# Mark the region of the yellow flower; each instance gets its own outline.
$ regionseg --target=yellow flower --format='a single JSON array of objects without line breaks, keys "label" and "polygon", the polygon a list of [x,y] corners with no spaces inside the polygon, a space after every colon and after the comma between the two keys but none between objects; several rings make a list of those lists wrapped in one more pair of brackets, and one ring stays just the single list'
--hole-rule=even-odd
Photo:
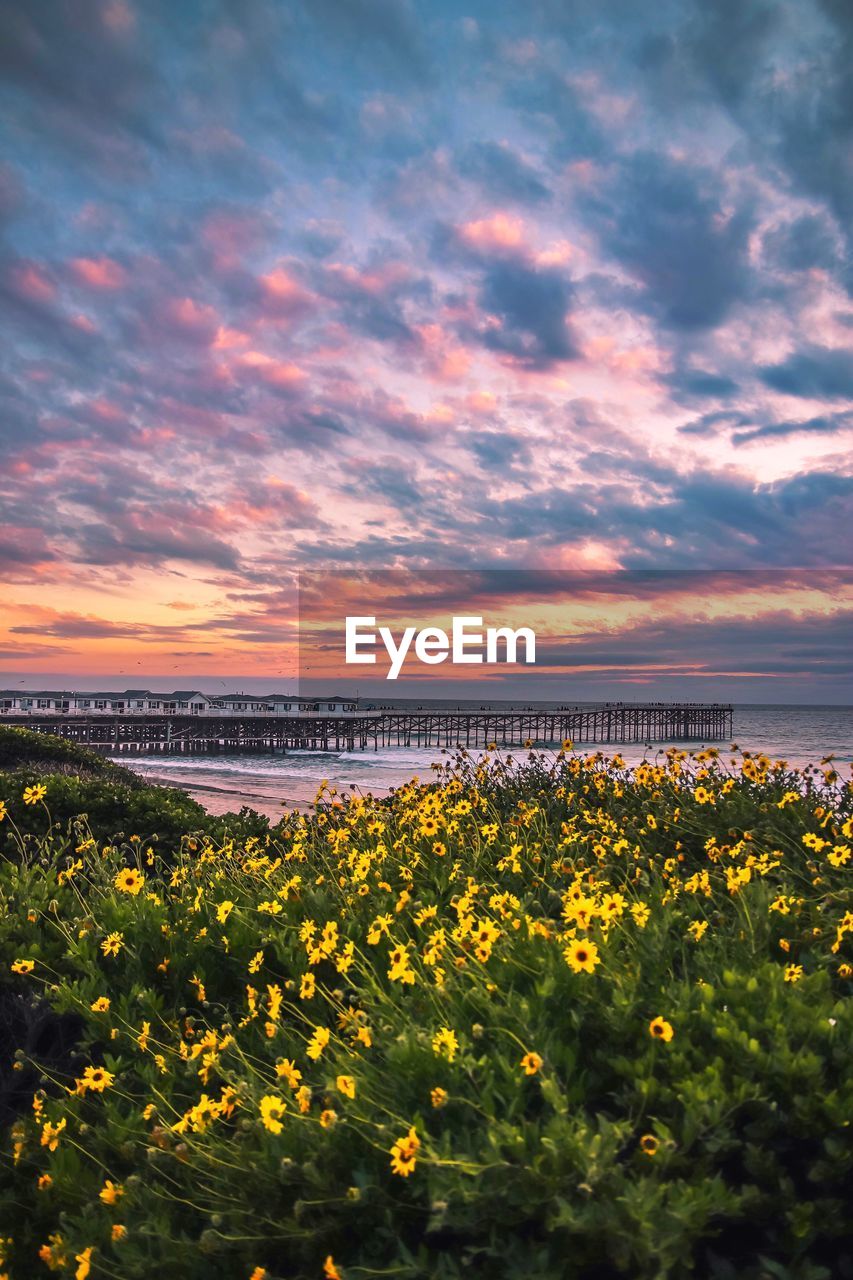
[{"label": "yellow flower", "polygon": [[644,928],[650,917],[651,913],[647,904],[643,902],[639,902],[632,905],[630,909],[633,918],[638,927]]},{"label": "yellow flower", "polygon": [[326,1109],[321,1112],[319,1119],[320,1125],[324,1128],[329,1128],[334,1126],[337,1121],[337,1113],[332,1109]]},{"label": "yellow flower", "polygon": [[315,1029],[307,1044],[306,1051],[308,1057],[315,1061],[319,1060],[330,1039],[330,1033],[327,1028],[318,1026]]},{"label": "yellow flower", "polygon": [[53,1180],[50,1174],[44,1173],[38,1179],[37,1186],[40,1191],[47,1190],[52,1185]]},{"label": "yellow flower", "polygon": [[323,1273],[325,1280],[343,1280],[343,1274],[335,1263],[332,1254],[326,1256],[323,1266]]},{"label": "yellow flower", "polygon": [[564,949],[564,956],[569,967],[576,973],[584,972],[592,973],[600,962],[598,947],[594,942],[589,942],[574,940]]},{"label": "yellow flower", "polygon": [[434,1053],[438,1056],[444,1056],[448,1062],[454,1061],[459,1045],[456,1034],[451,1028],[443,1027],[433,1036],[432,1045]]},{"label": "yellow flower", "polygon": [[67,1258],[64,1252],[64,1243],[62,1237],[59,1233],[53,1233],[49,1238],[49,1243],[43,1244],[38,1251],[39,1258],[53,1271],[60,1270],[66,1265]]},{"label": "yellow flower", "polygon": [[225,900],[218,905],[216,912],[216,916],[218,923],[225,924],[235,904],[229,900]]},{"label": "yellow flower", "polygon": [[348,1098],[353,1099],[356,1093],[356,1083],[354,1078],[349,1075],[337,1075],[336,1086],[338,1091]]},{"label": "yellow flower", "polygon": [[311,1102],[311,1090],[309,1086],[305,1085],[301,1085],[296,1092],[295,1097],[300,1113],[305,1114],[310,1110]]},{"label": "yellow flower", "polygon": [[13,973],[21,975],[27,975],[33,972],[35,967],[35,961],[30,959],[18,959],[13,962],[10,967]]},{"label": "yellow flower", "polygon": [[124,1187],[120,1184],[115,1183],[111,1180],[107,1178],[103,1187],[99,1193],[99,1197],[104,1204],[114,1205],[117,1201],[124,1193]]},{"label": "yellow flower", "polygon": [[407,945],[400,945],[392,950],[389,956],[389,963],[388,976],[391,981],[399,981],[407,985],[412,985],[415,981],[415,977],[410,965],[410,959]]},{"label": "yellow flower", "polygon": [[113,1242],[118,1242],[124,1239],[127,1234],[127,1228],[121,1224],[113,1224],[111,1228],[111,1238]]},{"label": "yellow flower", "polygon": [[833,867],[839,868],[847,863],[851,857],[851,848],[847,845],[836,845],[833,850],[827,854],[827,858]]},{"label": "yellow flower", "polygon": [[315,994],[316,988],[315,976],[313,972],[309,971],[302,975],[300,983],[300,999],[309,1000],[313,998]]},{"label": "yellow flower", "polygon": [[0,800],[0,821],[3,821],[7,815],[7,810],[5,802],[6,801]]},{"label": "yellow flower", "polygon": [[674,1034],[674,1030],[671,1024],[660,1016],[658,1016],[651,1021],[649,1025],[649,1031],[652,1037],[667,1042],[672,1041]]},{"label": "yellow flower", "polygon": [[114,1074],[101,1067],[86,1067],[81,1078],[76,1080],[76,1093],[83,1095],[86,1091],[101,1092],[113,1085],[115,1080]]},{"label": "yellow flower", "polygon": [[406,1135],[395,1142],[390,1149],[392,1172],[402,1177],[408,1177],[415,1168],[418,1151],[421,1145],[414,1127],[411,1127]]},{"label": "yellow flower", "polygon": [[55,1125],[48,1121],[44,1124],[40,1140],[40,1144],[45,1147],[50,1151],[56,1151],[58,1144],[60,1135],[66,1127],[66,1120],[64,1116]]},{"label": "yellow flower", "polygon": [[283,1059],[276,1064],[276,1071],[278,1076],[285,1079],[290,1087],[295,1090],[297,1088],[302,1077],[302,1073],[297,1069],[292,1061],[288,1059]]},{"label": "yellow flower", "polygon": [[109,997],[105,996],[100,996],[90,1004],[90,1009],[95,1012],[105,1012],[109,1011],[111,1002]]},{"label": "yellow flower", "polygon": [[430,1098],[433,1108],[439,1109],[446,1105],[449,1098],[448,1092],[444,1089],[440,1087],[435,1087],[430,1092]]},{"label": "yellow flower", "polygon": [[280,1134],[283,1129],[282,1119],[286,1111],[286,1103],[278,1095],[266,1095],[260,1100],[259,1109],[262,1123],[267,1130],[276,1135]]},{"label": "yellow flower", "polygon": [[784,981],[787,983],[796,983],[803,975],[803,966],[795,964],[790,964],[786,966],[784,973]]},{"label": "yellow flower", "polygon": [[101,943],[101,950],[105,956],[116,956],[123,946],[123,934],[119,932],[115,932],[108,935]]},{"label": "yellow flower", "polygon": [[640,1147],[644,1154],[649,1156],[653,1156],[657,1153],[660,1144],[657,1138],[651,1134],[645,1134],[640,1139]]},{"label": "yellow flower", "polygon": [[117,873],[113,881],[114,887],[119,891],[136,897],[144,886],[145,880],[144,875],[135,868],[125,868]]},{"label": "yellow flower", "polygon": [[269,1274],[267,1270],[260,1266],[256,1266],[251,1273],[248,1280],[268,1280]]},{"label": "yellow flower", "polygon": [[689,924],[688,930],[695,942],[699,943],[707,930],[708,926],[708,920],[703,921],[694,921]]},{"label": "yellow flower", "polygon": [[43,799],[47,792],[46,786],[42,784],[37,784],[24,789],[23,796],[24,803],[28,805],[34,805]]},{"label": "yellow flower", "polygon": [[543,1064],[543,1059],[539,1054],[531,1051],[526,1053],[522,1058],[519,1065],[521,1066],[525,1075],[532,1076],[536,1074],[541,1068]]},{"label": "yellow flower", "polygon": [[80,1253],[75,1255],[75,1259],[79,1265],[75,1272],[75,1280],[87,1280],[91,1270],[91,1257],[94,1250],[93,1246],[89,1246]]}]

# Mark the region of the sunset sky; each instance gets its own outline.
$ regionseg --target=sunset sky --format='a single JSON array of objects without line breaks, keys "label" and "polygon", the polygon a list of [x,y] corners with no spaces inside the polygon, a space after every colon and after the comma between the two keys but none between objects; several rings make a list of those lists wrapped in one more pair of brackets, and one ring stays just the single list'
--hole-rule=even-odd
[{"label": "sunset sky", "polygon": [[[52,0],[26,5],[0,0],[0,685],[57,681],[260,683],[284,689],[295,668],[295,576],[313,569],[715,570],[710,576],[659,579],[655,604],[586,614],[574,634],[576,696],[584,666],[646,675],[633,697],[711,688],[717,696],[853,698],[850,578],[826,572],[853,561],[853,8],[844,0],[658,0],[534,0],[521,4],[489,0],[206,0]],[[492,580],[486,596],[506,610],[506,583]],[[702,633],[704,672],[687,670]],[[761,573],[746,590],[735,569]]]}]

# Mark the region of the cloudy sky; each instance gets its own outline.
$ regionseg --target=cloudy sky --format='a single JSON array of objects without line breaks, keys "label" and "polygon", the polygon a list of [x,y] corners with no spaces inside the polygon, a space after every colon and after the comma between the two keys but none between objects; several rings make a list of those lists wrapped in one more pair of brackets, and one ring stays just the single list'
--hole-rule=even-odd
[{"label": "cloudy sky", "polygon": [[742,676],[796,649],[799,679],[835,677],[851,633],[842,593],[821,571],[853,562],[853,77],[853,10],[845,0],[661,0],[653,5],[627,0],[304,0],[162,0],[0,0],[0,579],[0,664],[6,673],[287,675],[296,573],[313,567],[810,571],[749,610],[724,575],[708,593],[678,591],[682,621],[729,619]]}]

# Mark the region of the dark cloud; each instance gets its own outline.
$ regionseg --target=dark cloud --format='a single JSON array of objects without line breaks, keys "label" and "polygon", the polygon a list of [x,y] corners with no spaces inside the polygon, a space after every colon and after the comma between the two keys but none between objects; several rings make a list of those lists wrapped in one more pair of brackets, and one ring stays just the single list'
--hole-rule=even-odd
[{"label": "dark cloud", "polygon": [[464,439],[465,444],[474,454],[485,470],[498,472],[530,461],[530,446],[523,436],[506,431],[469,432]]},{"label": "dark cloud", "polygon": [[522,204],[536,205],[550,199],[552,193],[535,168],[523,159],[505,142],[480,141],[469,144],[460,154],[458,164],[460,175],[475,181],[490,195],[498,200],[505,200]]},{"label": "dark cloud", "polygon": [[723,410],[703,414],[687,423],[678,426],[678,432],[685,435],[702,437],[716,435],[721,429],[740,425],[749,421],[748,415],[740,413]]},{"label": "dark cloud", "polygon": [[109,6],[77,0],[51,0],[46,4],[29,6],[6,3],[0,6],[0,73],[7,86],[16,86],[26,97],[41,135],[100,157],[103,161],[129,163],[132,155],[139,161],[146,148],[162,145],[167,103],[160,75],[151,60],[141,56],[136,41],[124,38],[123,30],[109,23]]},{"label": "dark cloud", "polygon": [[506,92],[509,102],[529,118],[535,132],[550,144],[552,157],[562,163],[574,160],[592,158],[599,159],[609,151],[606,136],[594,116],[584,104],[582,90],[571,83],[564,71],[541,66],[536,64],[532,74],[515,76]]},{"label": "dark cloud", "polygon": [[831,270],[838,264],[840,259],[837,235],[825,217],[808,214],[770,230],[763,237],[762,250],[770,262],[783,271],[800,272],[816,268]]},{"label": "dark cloud", "polygon": [[560,361],[569,360],[577,356],[578,350],[570,328],[569,313],[573,295],[571,284],[563,273],[555,269],[537,268],[518,261],[504,260],[492,263],[485,272],[480,292],[480,305],[485,312],[498,318],[499,325],[484,325],[480,330],[481,341],[491,350],[511,356],[529,369],[541,369]]},{"label": "dark cloud", "polygon": [[319,293],[338,304],[341,320],[357,333],[381,342],[412,344],[416,339],[411,325],[406,317],[406,305],[415,299],[427,300],[433,287],[427,277],[417,271],[412,271],[404,261],[387,260],[378,255],[362,267],[344,270],[319,267],[310,277],[313,286]]},{"label": "dark cloud", "polygon": [[691,368],[678,368],[672,374],[666,375],[663,380],[672,390],[675,397],[680,401],[706,398],[719,399],[730,399],[738,394],[739,388],[738,383],[732,378],[720,372]]},{"label": "dark cloud", "polygon": [[[619,480],[598,484],[579,482],[566,487],[487,504],[490,515],[503,536],[511,541],[538,540],[554,546],[575,538],[624,539],[631,544],[624,561],[631,568],[647,565],[663,568],[686,563],[698,566],[809,565],[853,562],[853,477],[815,471],[770,485],[756,485],[746,480],[713,473],[697,473],[684,477],[672,471],[659,497]],[[628,464],[628,475],[637,465]]]},{"label": "dark cloud", "polygon": [[26,203],[26,195],[25,186],[20,177],[11,167],[0,162],[0,228],[10,222],[22,212]]},{"label": "dark cloud", "polygon": [[775,439],[788,437],[800,434],[809,434],[832,435],[847,431],[853,431],[853,410],[836,414],[820,415],[804,420],[787,420],[779,422],[771,422],[746,430],[733,432],[732,441],[737,446],[759,439]]},{"label": "dark cloud", "polygon": [[849,159],[853,138],[853,78],[849,75],[853,61],[853,11],[846,0],[821,0],[816,9],[827,21],[828,29],[822,40],[812,46],[812,58],[792,79],[792,87],[776,108],[776,123],[779,137],[778,154],[798,188],[805,193],[822,199],[848,234],[853,223],[853,171]]},{"label": "dark cloud", "polygon": [[335,40],[345,48],[347,57],[366,66],[375,74],[377,69],[395,77],[413,78],[420,83],[428,82],[431,72],[429,52],[416,7],[405,0],[313,0],[305,9],[312,21],[322,26],[324,36]]},{"label": "dark cloud", "polygon": [[300,242],[310,255],[319,259],[327,258],[337,250],[344,240],[344,230],[342,226],[328,220],[312,219],[301,230],[299,234]]},{"label": "dark cloud", "polygon": [[795,353],[782,363],[764,367],[759,371],[763,382],[775,390],[793,396],[817,399],[853,399],[853,353],[848,349],[836,349],[812,347]]},{"label": "dark cloud", "polygon": [[780,29],[782,22],[780,7],[758,0],[715,0],[711,5],[694,0],[693,13],[684,30],[684,44],[688,55],[698,70],[709,82],[722,101],[735,107],[748,95],[755,80],[773,65],[768,58],[771,37]]},{"label": "dark cloud", "polygon": [[605,190],[584,195],[581,200],[604,247],[644,285],[649,309],[674,330],[701,331],[722,325],[734,305],[750,296],[752,273],[747,252],[755,215],[748,202],[731,209],[723,204],[720,174],[708,168],[673,159],[659,152],[636,152],[614,168]]},{"label": "dark cloud", "polygon": [[77,545],[77,558],[83,563],[91,565],[136,565],[163,566],[165,562],[172,560],[212,566],[222,570],[239,571],[240,559],[235,549],[223,540],[194,525],[191,511],[187,511],[184,521],[160,517],[149,510],[115,518],[108,524],[104,522],[81,524],[73,535]]}]

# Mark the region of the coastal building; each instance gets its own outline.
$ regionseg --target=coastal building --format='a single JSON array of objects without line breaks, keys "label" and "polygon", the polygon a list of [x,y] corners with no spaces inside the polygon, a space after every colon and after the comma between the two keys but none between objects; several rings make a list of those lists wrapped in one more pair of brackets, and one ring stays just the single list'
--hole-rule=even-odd
[{"label": "coastal building", "polygon": [[129,689],[122,692],[97,692],[0,690],[0,715],[98,715],[257,716],[338,716],[357,713],[359,700],[336,695],[309,700],[299,696],[278,694],[252,695],[241,693],[209,695],[197,690],[178,690],[164,695],[143,689]]}]

